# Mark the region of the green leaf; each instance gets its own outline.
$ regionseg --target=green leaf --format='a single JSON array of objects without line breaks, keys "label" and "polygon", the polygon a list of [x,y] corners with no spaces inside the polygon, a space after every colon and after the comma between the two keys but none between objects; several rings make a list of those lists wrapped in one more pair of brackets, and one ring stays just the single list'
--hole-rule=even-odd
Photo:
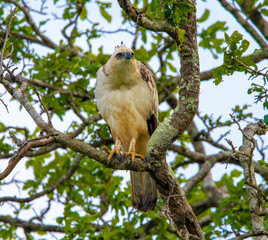
[{"label": "green leaf", "polygon": [[268,16],[268,9],[261,9],[261,13],[266,16]]},{"label": "green leaf", "polygon": [[243,35],[236,30],[236,32],[235,30],[231,36],[231,39],[237,43],[243,39]]},{"label": "green leaf", "polygon": [[85,6],[84,7],[83,5],[82,10],[80,14],[80,18],[81,20],[85,20],[87,16],[87,10]]},{"label": "green leaf", "polygon": [[268,109],[268,101],[263,103],[263,107],[264,109]]},{"label": "green leaf", "polygon": [[183,43],[184,42],[185,30],[181,29],[178,27],[178,39],[180,43],[178,47],[179,49],[180,50]]},{"label": "green leaf", "polygon": [[2,132],[6,130],[6,126],[2,123],[0,123],[0,132]]},{"label": "green leaf", "polygon": [[100,11],[102,16],[110,23],[112,19],[111,15],[109,14],[103,6],[100,6]]},{"label": "green leaf", "polygon": [[193,6],[186,3],[187,2],[182,2],[174,1],[174,5],[178,7],[181,11],[183,15],[185,15],[194,10],[194,7]]},{"label": "green leaf", "polygon": [[210,12],[208,9],[205,9],[205,11],[202,16],[198,19],[199,24],[200,23],[204,22],[208,19]]},{"label": "green leaf", "polygon": [[[206,49],[210,49],[210,50],[215,58],[217,58],[217,55],[212,51],[216,50],[217,53],[222,53],[223,51],[222,45],[224,41],[223,39],[217,37],[218,31],[226,31],[228,28],[225,26],[226,22],[218,21],[202,31],[200,35],[201,39],[199,46],[200,46]],[[228,35],[224,35],[227,37],[228,37]]]},{"label": "green leaf", "polygon": [[243,41],[242,39],[242,42],[239,48],[238,49],[237,53],[236,51],[237,56],[239,56],[240,57],[248,48],[250,44],[249,41],[244,39]]},{"label": "green leaf", "polygon": [[258,160],[258,162],[261,167],[261,169],[267,169],[268,167],[268,163],[266,163],[266,162],[262,160]]},{"label": "green leaf", "polygon": [[149,8],[152,12],[156,12],[156,10],[157,10],[161,7],[160,0],[152,0],[152,1]]},{"label": "green leaf", "polygon": [[167,62],[167,63],[169,67],[172,72],[177,72],[177,70],[171,63]]},{"label": "green leaf", "polygon": [[264,122],[267,126],[268,124],[268,115],[264,115]]},{"label": "green leaf", "polygon": [[239,171],[235,169],[235,171],[234,169],[231,173],[231,177],[236,177],[234,178],[240,177],[242,173]]},{"label": "green leaf", "polygon": [[215,79],[214,82],[217,86],[218,85],[222,82],[222,76],[224,73],[224,68],[221,66],[217,68],[212,71],[212,77]]},{"label": "green leaf", "polygon": [[226,43],[229,44],[231,43],[231,39],[229,35],[225,32],[224,34]]}]

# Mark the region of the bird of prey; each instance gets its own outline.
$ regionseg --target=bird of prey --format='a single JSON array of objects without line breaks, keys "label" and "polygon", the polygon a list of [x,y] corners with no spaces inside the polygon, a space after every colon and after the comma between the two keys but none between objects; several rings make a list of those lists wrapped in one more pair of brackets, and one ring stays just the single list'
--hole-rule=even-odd
[{"label": "bird of prey", "polygon": [[[121,156],[121,147],[125,156],[131,156],[132,162],[136,157],[145,158],[147,144],[151,135],[157,126],[158,110],[158,97],[155,78],[153,73],[147,65],[135,59],[133,51],[121,42],[121,46],[116,46],[113,54],[105,65],[100,68],[97,73],[97,80],[95,93],[96,97],[98,110],[108,125],[114,141],[114,146],[113,150],[106,149],[109,153],[108,161],[110,161],[113,155]],[[131,182],[132,202],[133,207],[143,212],[151,211],[154,209],[157,199],[157,190],[153,180],[148,172],[138,172],[130,171]]]}]

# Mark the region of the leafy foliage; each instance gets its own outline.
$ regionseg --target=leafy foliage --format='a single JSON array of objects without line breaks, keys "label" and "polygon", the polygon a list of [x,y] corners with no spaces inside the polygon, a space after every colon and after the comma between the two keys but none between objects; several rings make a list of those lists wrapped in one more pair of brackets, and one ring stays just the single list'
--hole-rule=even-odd
[{"label": "leafy foliage", "polygon": [[[163,122],[172,112],[172,101],[177,98],[179,76],[178,49],[184,41],[185,31],[178,27],[194,9],[192,1],[160,0],[133,1],[136,8],[155,22],[164,20],[178,29],[179,47],[167,34],[151,32],[141,27],[136,27],[123,12],[119,21],[121,25],[114,31],[114,26],[118,24],[113,8],[115,2],[82,0],[72,0],[62,1],[54,0],[53,2],[30,6],[23,8],[18,7],[10,29],[11,33],[7,42],[5,56],[12,52],[12,61],[19,67],[20,75],[29,79],[28,98],[46,120],[45,105],[53,124],[58,121],[68,135],[99,149],[104,145],[111,146],[112,140],[106,124],[98,118],[94,119],[98,114],[94,98],[94,87],[97,70],[106,63],[110,56],[103,47],[98,48],[96,43],[102,37],[110,38],[112,33],[117,34],[123,31],[132,40],[136,59],[153,65],[157,80],[160,102],[159,122]],[[163,202],[159,197],[155,211],[144,214],[138,212],[131,207],[130,185],[122,175],[87,157],[80,158],[76,152],[54,144],[41,148],[29,151],[30,157],[20,163],[31,173],[25,181],[15,177],[0,184],[3,195],[10,185],[17,186],[23,195],[16,198],[38,196],[32,200],[17,202],[1,200],[4,208],[10,211],[5,215],[9,219],[19,218],[32,223],[53,224],[63,230],[56,231],[58,239],[177,239]],[[201,178],[186,196],[188,201],[196,210],[198,219],[211,218],[202,228],[207,239],[229,238],[234,232],[251,231],[250,212],[245,183],[240,168],[222,176],[218,182],[211,182],[212,186],[207,187],[207,178]],[[268,110],[267,73],[261,76],[257,65],[250,56],[244,56],[249,49],[250,41],[243,38],[242,34],[236,31],[229,36],[226,32],[224,39],[219,35],[229,29],[228,21],[217,21],[209,26],[206,22],[214,10],[208,5],[198,21],[199,27],[198,39],[199,47],[210,52],[214,58],[223,55],[223,64],[213,70],[212,75],[217,86],[222,82],[224,75],[231,75],[238,71],[249,75],[253,85],[248,89],[248,94],[255,94],[256,103],[262,102],[264,109]],[[200,125],[197,133],[184,132],[175,143],[181,150],[170,150],[168,154],[169,163],[183,187],[193,179],[182,170],[190,170],[192,175],[197,176],[190,167],[194,163],[202,168],[202,163],[209,163],[214,153],[224,154],[233,150],[223,141],[233,123],[222,116],[214,116],[206,114],[199,114]],[[23,142],[41,137],[44,131],[36,127],[28,128],[9,125],[1,115],[0,132],[0,158],[10,158]],[[3,220],[0,215],[0,239],[21,239],[20,225]],[[251,122],[256,120],[247,104],[240,106],[234,101],[232,112],[239,123]],[[0,4],[0,24],[6,28],[10,19],[10,9],[15,7],[11,0]],[[26,239],[52,239],[48,231],[25,228]],[[267,180],[267,165],[264,159],[258,159],[263,186]],[[252,7],[256,7],[262,15],[268,15],[264,4],[251,1]],[[198,143],[204,144],[206,152],[203,159],[197,147]],[[0,45],[2,50],[5,35],[1,28],[0,33]],[[51,33],[51,24],[63,26]],[[211,189],[215,190],[221,197],[217,201]],[[217,130],[221,137],[215,140],[213,134]],[[101,21],[107,23],[109,31],[101,25]],[[230,154],[227,159],[220,159],[219,162],[232,160]],[[268,126],[268,115],[264,115],[264,121]],[[0,101],[4,95],[0,88]],[[31,15],[25,16],[24,9]],[[91,9],[99,9],[97,14]],[[33,22],[29,21],[29,16],[33,17]],[[22,5],[26,1],[17,1]],[[257,50],[252,54],[256,54],[261,51]],[[266,149],[262,146],[261,153]],[[222,129],[228,129],[225,134]],[[244,1],[237,1],[240,5]],[[197,155],[192,156],[189,152]]]},{"label": "leafy foliage", "polygon": [[[215,80],[215,84],[219,84],[222,80],[222,76],[225,75],[230,75],[237,71],[248,73],[250,72],[236,60],[242,61],[241,60],[242,54],[245,53],[249,46],[249,42],[243,38],[242,34],[241,34],[237,31],[235,31],[230,37],[226,32],[225,35],[225,40],[228,45],[224,50],[224,64],[213,71],[213,77]],[[256,66],[254,62],[253,62],[249,56],[248,58],[244,57],[242,62],[246,65],[248,66],[252,66],[256,68]]]},{"label": "leafy foliage", "polygon": [[[221,46],[224,42],[224,39],[218,39],[217,36],[218,31],[226,31],[228,28],[225,26],[226,22],[219,21],[210,26],[205,30],[204,29],[200,35],[200,36],[202,40],[200,41],[199,46],[210,50],[214,58],[218,58],[218,56],[216,53],[220,53],[223,51]],[[201,21],[205,21],[206,18],[208,18],[208,14],[201,18]],[[215,54],[214,49],[216,52]],[[206,14],[206,13],[207,12],[203,13]]]}]

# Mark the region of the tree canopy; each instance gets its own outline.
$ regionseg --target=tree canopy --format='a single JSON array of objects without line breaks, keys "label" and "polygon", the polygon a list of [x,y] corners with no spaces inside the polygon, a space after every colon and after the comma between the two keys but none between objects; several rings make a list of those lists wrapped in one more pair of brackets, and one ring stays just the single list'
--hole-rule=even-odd
[{"label": "tree canopy", "polygon": [[[267,1],[245,0],[192,1],[188,0],[99,1],[85,0],[39,1],[5,0],[0,2],[0,157],[1,161],[0,186],[0,239],[212,239],[246,239],[254,236],[258,240],[267,239],[268,233],[267,183],[268,175],[267,151],[268,111],[267,69],[268,45]],[[94,98],[94,88],[97,70],[107,62],[113,50],[109,43],[123,41],[133,49],[136,59],[149,64],[156,76],[160,107],[158,127],[151,137],[147,148],[146,161],[137,158],[132,163],[129,156],[120,160],[115,157],[107,165],[107,154],[100,149],[105,145],[111,147],[113,141],[106,125],[98,112]],[[130,183],[125,170],[148,171],[155,181],[159,194],[156,208],[153,212],[141,213],[131,207]],[[212,98],[213,92],[202,95],[203,86],[219,88],[228,81],[232,81],[230,89],[225,88],[221,96]],[[230,102],[232,108],[220,114],[212,114],[201,103],[203,98],[219,109],[225,109],[225,103]],[[24,112],[14,126],[6,119],[19,109]],[[236,141],[233,134],[234,130],[242,141]],[[229,97],[230,90],[236,92],[234,99]],[[250,103],[243,99],[249,95]],[[259,113],[254,109],[263,109]],[[228,17],[222,18],[228,12]]]}]

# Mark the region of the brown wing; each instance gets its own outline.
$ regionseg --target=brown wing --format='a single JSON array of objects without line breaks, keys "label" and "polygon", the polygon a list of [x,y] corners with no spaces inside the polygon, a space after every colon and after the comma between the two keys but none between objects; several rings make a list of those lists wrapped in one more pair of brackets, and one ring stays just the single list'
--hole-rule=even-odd
[{"label": "brown wing", "polygon": [[152,106],[152,111],[150,116],[147,120],[148,129],[150,136],[153,133],[157,126],[158,112],[158,96],[156,84],[156,80],[154,75],[152,71],[149,67],[149,66],[142,62],[137,61],[139,66],[140,73],[142,78],[146,83],[149,89],[153,99]]}]

